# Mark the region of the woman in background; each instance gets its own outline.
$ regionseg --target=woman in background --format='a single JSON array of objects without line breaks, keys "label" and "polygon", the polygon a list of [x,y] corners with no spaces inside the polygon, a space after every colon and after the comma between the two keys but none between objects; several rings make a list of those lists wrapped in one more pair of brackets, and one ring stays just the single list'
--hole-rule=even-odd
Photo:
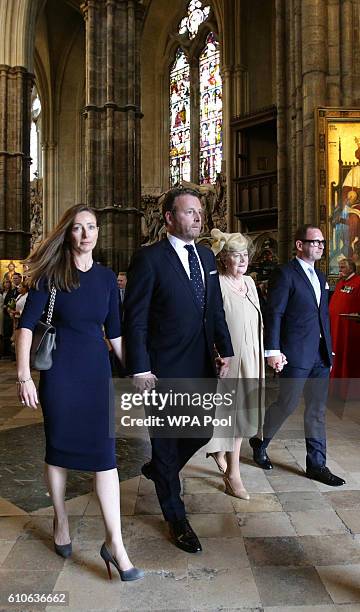
[{"label": "woman in background", "polygon": [[29,289],[27,284],[23,280],[18,287],[19,293],[15,300],[12,304],[12,308],[8,307],[8,313],[12,320],[13,324],[13,333],[11,338],[12,346],[14,345],[15,341],[15,332],[18,326],[18,322],[24,308],[28,294]]}]

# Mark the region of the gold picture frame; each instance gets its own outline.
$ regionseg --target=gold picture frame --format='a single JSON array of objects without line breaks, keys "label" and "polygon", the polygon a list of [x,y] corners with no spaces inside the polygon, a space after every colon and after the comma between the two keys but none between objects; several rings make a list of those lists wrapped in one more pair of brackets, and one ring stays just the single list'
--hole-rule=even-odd
[{"label": "gold picture frame", "polygon": [[338,279],[338,266],[340,259],[349,258],[353,260],[360,272],[360,110],[339,108],[320,108],[316,110],[317,148],[317,185],[319,225],[327,241],[326,256],[320,265],[327,275],[330,283],[333,287]]}]

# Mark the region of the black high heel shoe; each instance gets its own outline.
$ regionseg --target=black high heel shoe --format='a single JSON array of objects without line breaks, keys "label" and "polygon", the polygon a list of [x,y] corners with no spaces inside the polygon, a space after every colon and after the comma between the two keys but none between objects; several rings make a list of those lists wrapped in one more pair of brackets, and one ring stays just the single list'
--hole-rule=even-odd
[{"label": "black high heel shoe", "polygon": [[[72,554],[72,543],[70,542],[69,544],[61,545],[56,544],[55,539],[54,537],[54,547],[56,554],[64,558],[69,558]],[[53,534],[55,530],[55,517],[53,520]]]},{"label": "black high heel shoe", "polygon": [[144,571],[135,567],[131,568],[128,570],[121,570],[115,558],[111,554],[106,547],[104,542],[101,548],[100,554],[106,565],[110,581],[112,579],[110,563],[114,565],[118,572],[122,581],[132,581],[144,578]]}]

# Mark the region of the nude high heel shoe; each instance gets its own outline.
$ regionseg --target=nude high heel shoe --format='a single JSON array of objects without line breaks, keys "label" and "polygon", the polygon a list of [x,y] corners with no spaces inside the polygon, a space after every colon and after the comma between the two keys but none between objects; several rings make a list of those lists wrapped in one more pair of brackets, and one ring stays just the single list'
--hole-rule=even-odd
[{"label": "nude high heel shoe", "polygon": [[216,455],[216,453],[206,453],[206,458],[210,458],[209,457],[213,458],[219,470],[222,474],[224,474],[226,469],[226,465],[225,463],[225,467],[220,463]]},{"label": "nude high heel shoe", "polygon": [[240,488],[233,488],[228,477],[224,476],[225,492],[227,494],[243,500],[249,501],[250,500],[250,496],[248,492],[244,487]]}]

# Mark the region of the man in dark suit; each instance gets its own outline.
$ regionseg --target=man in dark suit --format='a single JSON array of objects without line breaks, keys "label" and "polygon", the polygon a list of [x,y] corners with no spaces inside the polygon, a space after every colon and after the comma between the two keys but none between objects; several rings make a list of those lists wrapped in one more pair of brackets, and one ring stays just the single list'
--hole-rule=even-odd
[{"label": "man in dark suit", "polygon": [[117,281],[119,292],[119,296],[121,304],[123,303],[124,299],[126,286],[127,280],[127,273],[125,272],[119,272],[117,277]]},{"label": "man in dark suit", "polygon": [[278,268],[271,278],[265,315],[265,355],[270,366],[280,373],[280,385],[278,399],[266,410],[263,432],[263,441],[256,437],[250,439],[255,462],[265,469],[273,469],[266,450],[271,440],[286,419],[296,408],[303,393],[305,402],[304,425],[307,454],[306,459],[306,476],[332,486],[344,485],[345,481],[331,473],[326,466],[326,431],[325,418],[329,376],[332,359],[332,354],[328,307],[328,287],[324,275],[315,269],[314,265],[323,255],[325,243],[321,230],[311,225],[304,225],[298,229],[295,236],[296,258],[289,263]]},{"label": "man in dark suit", "polygon": [[14,272],[12,280],[12,288],[7,291],[6,296],[4,300],[4,320],[3,325],[4,347],[4,356],[7,357],[12,355],[12,349],[11,338],[13,334],[14,327],[13,326],[13,320],[8,311],[8,304],[16,299],[20,294],[19,288],[22,281],[22,276],[19,272]]},{"label": "man in dark suit", "polygon": [[[217,369],[219,376],[225,375],[228,368],[228,358],[233,355],[232,345],[225,319],[215,259],[210,250],[193,242],[200,234],[203,211],[198,192],[190,189],[174,188],[166,194],[163,204],[163,216],[167,231],[167,238],[148,247],[143,247],[134,256],[128,272],[128,279],[124,304],[124,323],[128,371],[134,375],[135,384],[139,390],[152,389],[157,379],[188,379],[189,386],[194,388],[194,382],[204,389],[205,379],[215,379]],[[179,472],[198,449],[210,439],[211,433],[206,437],[152,437],[152,460],[143,466],[142,471],[146,477],[153,480],[165,520],[169,522],[171,536],[176,545],[187,552],[197,552],[201,550],[201,545],[185,516],[185,507],[180,495]],[[215,364],[214,345],[219,355]]]},{"label": "man in dark suit", "polygon": [[[117,276],[117,282],[119,293],[119,308],[120,320],[123,321],[123,305],[125,294],[127,279],[127,273],[123,271],[120,271]],[[112,351],[110,353],[110,360],[112,368],[113,375],[124,379],[127,375],[126,369],[115,356]]]}]

